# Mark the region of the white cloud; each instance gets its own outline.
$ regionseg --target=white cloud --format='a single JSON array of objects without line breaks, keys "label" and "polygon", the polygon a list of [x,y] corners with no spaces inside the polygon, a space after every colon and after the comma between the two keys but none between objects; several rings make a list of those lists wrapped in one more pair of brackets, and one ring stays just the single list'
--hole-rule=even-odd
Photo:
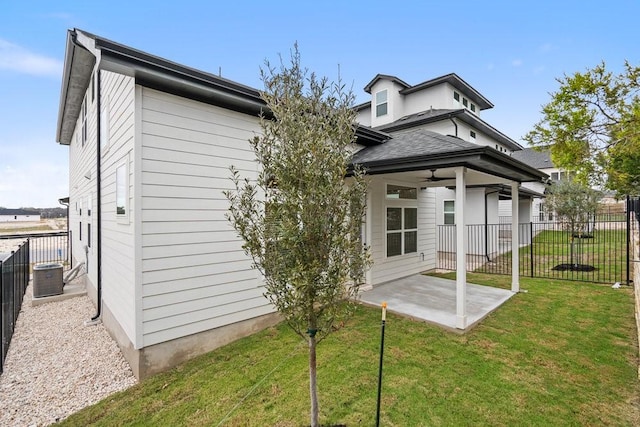
[{"label": "white cloud", "polygon": [[50,76],[58,78],[62,71],[62,62],[57,59],[34,53],[20,46],[14,44],[0,38],[0,69],[10,70],[22,73],[39,76]]},{"label": "white cloud", "polygon": [[523,61],[520,59],[514,59],[513,61],[512,59],[511,65],[515,67],[519,67],[523,65]]}]

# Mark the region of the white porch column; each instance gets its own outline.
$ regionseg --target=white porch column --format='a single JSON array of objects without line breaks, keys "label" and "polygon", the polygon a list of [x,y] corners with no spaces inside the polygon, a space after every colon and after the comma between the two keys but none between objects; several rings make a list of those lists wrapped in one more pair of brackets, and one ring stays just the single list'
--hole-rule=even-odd
[{"label": "white porch column", "polygon": [[456,188],[455,211],[456,233],[456,312],[457,316],[456,321],[456,327],[459,329],[465,329],[467,325],[466,302],[466,259],[468,243],[465,222],[466,180],[465,181],[466,168],[458,168],[455,173],[456,177]]},{"label": "white porch column", "polygon": [[511,235],[512,257],[512,283],[511,288],[512,292],[519,292],[519,214],[519,183],[515,181],[511,183],[512,203],[512,231]]},{"label": "white porch column", "polygon": [[[368,189],[367,187],[366,202],[365,225],[365,243],[370,249],[372,244],[372,223],[373,219],[372,194],[372,187],[370,184]],[[367,285],[372,285],[372,265],[365,271],[365,281]]]}]

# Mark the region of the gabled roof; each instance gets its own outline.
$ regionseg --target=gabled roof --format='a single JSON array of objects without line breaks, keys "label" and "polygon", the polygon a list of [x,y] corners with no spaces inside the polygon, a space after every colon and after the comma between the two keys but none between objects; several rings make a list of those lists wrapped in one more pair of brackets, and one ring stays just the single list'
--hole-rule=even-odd
[{"label": "gabled roof", "polygon": [[413,86],[408,87],[399,92],[404,95],[405,95],[425,89],[444,83],[448,83],[450,84],[461,92],[478,106],[482,110],[490,108],[494,106],[490,101],[455,73],[452,73],[431,79]]},{"label": "gabled roof", "polygon": [[457,118],[477,130],[496,140],[499,143],[514,151],[522,150],[523,147],[518,143],[493,127],[477,116],[465,109],[432,109],[402,117],[396,121],[374,128],[384,132],[392,132],[452,118]]},{"label": "gabled roof", "polygon": [[548,176],[544,173],[492,148],[467,142],[455,137],[445,135],[419,128],[415,128],[393,133],[392,138],[383,144],[367,147],[354,154],[352,161],[352,165],[360,164],[366,169],[368,174],[375,174],[401,172],[448,167],[464,166],[496,176],[521,182],[532,181],[540,181]]},{"label": "gabled roof", "polygon": [[[134,77],[137,84],[210,104],[253,115],[257,115],[262,112],[269,114],[259,90],[212,74],[176,63],[112,41],[78,29],[68,30],[56,139],[61,144],[69,145],[79,115],[83,99],[96,63],[96,57],[100,57],[100,69],[106,70]],[[363,145],[377,144],[386,140],[389,136],[383,132],[358,126],[356,130],[357,142]]]},{"label": "gabled roof", "polygon": [[412,87],[407,83],[397,77],[391,75],[381,74],[377,74],[364,88],[365,92],[370,93],[371,93],[371,89],[372,87],[377,81],[382,80],[389,80],[407,88],[408,88]]},{"label": "gabled roof", "polygon": [[532,148],[526,148],[522,150],[513,153],[513,157],[530,166],[534,167],[538,169],[546,169],[554,167],[550,154],[550,150],[539,151]]}]

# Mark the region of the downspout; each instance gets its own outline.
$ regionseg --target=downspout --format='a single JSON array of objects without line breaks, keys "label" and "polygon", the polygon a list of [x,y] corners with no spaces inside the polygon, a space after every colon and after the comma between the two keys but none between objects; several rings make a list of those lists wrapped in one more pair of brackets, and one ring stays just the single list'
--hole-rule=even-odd
[{"label": "downspout", "polygon": [[453,124],[455,128],[455,137],[458,137],[458,126],[454,119],[453,120],[452,114],[449,114],[448,117],[449,119]]},{"label": "downspout", "polygon": [[96,110],[97,120],[96,131],[97,135],[96,140],[96,166],[97,170],[96,175],[96,194],[97,198],[96,215],[97,264],[97,281],[96,285],[97,289],[97,309],[95,315],[91,318],[91,322],[95,322],[101,317],[102,311],[102,275],[101,254],[102,250],[101,239],[101,71],[98,66],[97,77],[97,99]]},{"label": "downspout", "polygon": [[67,235],[67,255],[69,258],[70,268],[73,268],[73,258],[71,255],[71,248],[70,246],[72,245],[70,233],[69,234],[70,228],[69,221],[70,205],[70,201],[65,203],[63,199],[59,199],[59,204],[60,204],[66,207],[66,225],[67,231],[66,229]]},{"label": "downspout", "polygon": [[491,194],[499,193],[499,190],[487,193],[485,193],[484,198],[484,234],[485,256],[488,262],[492,262],[489,256],[488,251],[489,250],[488,245],[488,209],[487,204],[488,206],[488,200],[487,196]]}]

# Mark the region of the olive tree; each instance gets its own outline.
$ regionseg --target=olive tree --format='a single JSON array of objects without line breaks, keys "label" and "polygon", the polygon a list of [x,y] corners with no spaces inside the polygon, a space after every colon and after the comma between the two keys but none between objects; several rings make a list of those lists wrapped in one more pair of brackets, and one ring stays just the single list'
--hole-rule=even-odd
[{"label": "olive tree", "polygon": [[369,262],[368,251],[361,242],[361,228],[365,207],[366,184],[363,171],[356,167],[352,174],[349,168],[351,147],[355,139],[355,114],[352,108],[354,97],[339,80],[331,82],[326,78],[320,78],[301,67],[300,54],[296,44],[289,65],[281,59],[277,69],[266,62],[260,74],[265,87],[261,94],[268,110],[260,119],[261,133],[249,141],[260,167],[256,179],[249,179],[232,167],[233,190],[224,193],[231,205],[227,217],[244,242],[243,248],[263,276],[266,296],[296,333],[308,342],[311,413],[311,425],[317,427],[319,416],[316,375],[316,344],[339,327],[354,308],[354,301]]},{"label": "olive tree", "polygon": [[570,260],[572,267],[576,268],[578,263],[575,255],[575,239],[584,237],[593,232],[595,214],[597,210],[601,193],[574,180],[570,179],[561,181],[555,182],[550,186],[547,198],[547,204],[564,226],[566,230],[570,232]]}]

